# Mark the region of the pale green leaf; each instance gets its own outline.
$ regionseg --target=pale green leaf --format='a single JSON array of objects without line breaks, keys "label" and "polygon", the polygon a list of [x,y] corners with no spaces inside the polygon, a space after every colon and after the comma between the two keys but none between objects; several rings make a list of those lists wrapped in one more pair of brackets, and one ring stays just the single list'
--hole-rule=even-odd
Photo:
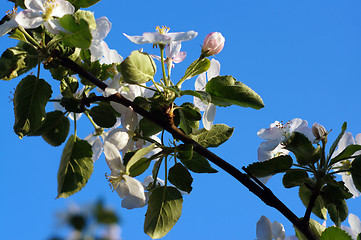
[{"label": "pale green leaf", "polygon": [[331,160],[330,165],[332,165],[342,160],[348,159],[351,156],[356,152],[360,150],[361,150],[361,145],[350,145],[346,147],[342,152],[332,159]]},{"label": "pale green leaf", "polygon": [[260,178],[270,176],[279,173],[284,172],[291,168],[293,162],[292,158],[288,155],[284,156],[280,156],[261,162],[255,162],[247,166],[247,170],[255,177]]},{"label": "pale green leaf", "polygon": [[132,157],[129,160],[126,165],[126,172],[129,173],[130,168],[140,160],[146,155],[151,152],[154,148],[155,147],[155,143],[152,144],[144,148],[142,148],[136,151]]},{"label": "pale green leaf", "polygon": [[153,79],[156,72],[156,66],[154,61],[151,56],[145,53],[138,51],[134,51],[121,63],[120,68],[121,73],[125,82],[132,84],[140,84],[145,83]]},{"label": "pale green leaf", "polygon": [[352,237],[345,231],[340,228],[332,226],[332,227],[325,228],[327,229],[322,233],[320,240],[352,240]]},{"label": "pale green leaf", "polygon": [[184,81],[200,74],[207,71],[209,69],[210,65],[211,64],[209,59],[208,58],[204,58],[202,59],[198,59],[191,63],[191,65],[187,68],[185,73],[183,77],[182,77],[180,81],[177,85],[180,87],[180,86]]}]

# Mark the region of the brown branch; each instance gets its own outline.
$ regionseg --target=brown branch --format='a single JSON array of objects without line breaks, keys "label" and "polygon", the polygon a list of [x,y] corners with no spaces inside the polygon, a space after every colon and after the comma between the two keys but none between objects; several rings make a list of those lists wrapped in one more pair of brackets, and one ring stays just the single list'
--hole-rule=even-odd
[{"label": "brown branch", "polygon": [[[127,107],[131,107],[135,112],[151,121],[170,133],[175,138],[180,140],[184,143],[193,145],[193,150],[200,154],[235,178],[266,204],[276,209],[280,212],[296,227],[310,240],[317,240],[317,238],[310,228],[308,223],[305,224],[288,208],[273,194],[271,190],[262,184],[260,185],[251,180],[247,175],[241,172],[236,168],[212,152],[202,146],[185,134],[173,124],[170,124],[169,121],[154,115],[124,97],[118,93],[102,99],[105,101],[113,101],[121,104]],[[86,71],[80,66],[68,58],[60,56],[58,51],[54,51],[52,56],[59,59],[62,65],[72,70],[82,76],[86,78],[96,86],[103,90],[107,88],[106,84],[98,79],[90,73]],[[96,101],[102,98],[99,96]]]}]

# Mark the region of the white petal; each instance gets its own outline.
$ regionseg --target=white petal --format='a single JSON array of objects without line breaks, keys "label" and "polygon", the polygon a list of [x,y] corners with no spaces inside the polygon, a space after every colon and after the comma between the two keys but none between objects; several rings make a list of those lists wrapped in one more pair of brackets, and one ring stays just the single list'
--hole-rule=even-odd
[{"label": "white petal", "polygon": [[194,39],[198,34],[197,32],[193,31],[189,31],[187,32],[181,32],[169,33],[165,34],[170,37],[171,41],[188,41]]},{"label": "white petal", "polygon": [[270,220],[266,217],[265,216],[261,216],[261,217],[257,223],[256,232],[257,240],[272,240],[272,224]]},{"label": "white petal", "polygon": [[128,188],[129,193],[125,194],[125,198],[122,201],[121,206],[128,209],[139,208],[145,206],[146,199],[143,185],[137,180],[136,179],[126,175],[123,175],[123,179],[124,178]]},{"label": "white petal", "polygon": [[47,1],[45,0],[25,0],[24,3],[24,4],[28,10],[29,9],[40,11],[44,11],[45,10],[44,7],[44,3]]},{"label": "white petal", "polygon": [[121,63],[123,61],[123,57],[120,55],[119,55],[117,51],[113,49],[108,50],[110,51],[104,53],[104,59],[103,57],[100,61],[101,64],[106,64]]},{"label": "white petal", "polygon": [[92,145],[93,157],[92,155],[93,162],[94,162],[99,159],[100,156],[103,150],[103,144],[98,136],[93,143]]},{"label": "white petal", "polygon": [[118,93],[117,90],[116,90],[113,88],[108,87],[106,88],[105,89],[103,95],[104,97],[108,97],[114,94]]},{"label": "white petal", "polygon": [[115,129],[111,131],[110,131],[106,138],[105,137],[105,141],[112,143],[118,150],[122,150],[128,143],[130,141],[129,134],[123,129]]},{"label": "white petal", "polygon": [[196,97],[195,96],[193,101],[195,106],[199,108],[200,111],[205,111],[207,107],[207,104],[203,103],[199,98]]},{"label": "white petal", "polygon": [[203,74],[200,74],[197,78],[195,82],[195,90],[198,91],[205,91],[205,87],[207,82],[206,73],[201,73]]},{"label": "white petal", "polygon": [[101,17],[96,20],[96,29],[91,32],[93,33],[91,33],[94,40],[101,41],[107,36],[111,29],[111,22],[107,19],[109,18],[104,17]]},{"label": "white petal", "polygon": [[161,34],[157,32],[147,32],[143,34],[143,36],[149,43],[158,44],[167,44],[171,42],[171,38],[169,36],[162,34]]},{"label": "white petal", "polygon": [[148,40],[143,36],[130,36],[124,33],[123,34],[124,36],[128,38],[128,39],[134,43],[138,44],[142,44],[149,43],[151,42]]},{"label": "white petal", "polygon": [[[279,140],[280,143],[284,138],[283,133],[283,132],[280,128],[276,127],[270,127],[270,128],[258,130],[257,135],[261,138],[265,140]],[[277,123],[277,122],[278,121],[274,122]]]},{"label": "white petal", "polygon": [[285,236],[285,230],[282,224],[281,224],[276,221],[274,221],[272,225],[273,238],[276,240],[284,240]]},{"label": "white petal", "polygon": [[304,126],[307,126],[308,124],[306,120],[303,120],[299,118],[295,118],[289,121],[289,122],[285,124],[286,128],[286,131],[290,133],[292,133],[296,128]]},{"label": "white petal", "polygon": [[19,25],[25,28],[36,28],[40,26],[44,21],[39,12],[27,9],[20,12],[16,15],[15,20]]},{"label": "white petal", "polygon": [[137,115],[131,108],[127,108],[126,112],[125,113],[121,115],[121,119],[123,128],[127,129],[129,131],[133,132],[135,129],[138,123],[138,119]]},{"label": "white petal", "polygon": [[359,145],[361,145],[361,133],[360,133],[356,135],[355,138],[355,143]]},{"label": "white petal", "polygon": [[61,32],[69,32],[63,28],[60,24],[60,23],[59,19],[51,19],[46,22],[44,22],[44,25],[45,27],[50,33],[55,34],[59,34]]},{"label": "white petal", "polygon": [[352,238],[352,239],[356,240],[357,238],[357,234],[354,230],[349,227],[345,226],[344,227],[342,224],[341,229],[347,232]]},{"label": "white petal", "polygon": [[75,8],[70,2],[63,0],[57,0],[56,2],[56,6],[53,10],[51,14],[51,16],[60,18],[67,14],[73,14],[75,10]]},{"label": "white petal", "polygon": [[105,158],[106,158],[106,161],[109,167],[112,171],[116,170],[120,170],[124,171],[125,169],[124,164],[123,166],[121,156],[119,151],[113,144],[106,141],[105,141],[103,145]]},{"label": "white petal", "polygon": [[79,121],[79,119],[82,115],[82,113],[76,113],[70,112],[68,116],[70,120],[71,119],[73,122],[75,118],[76,122],[78,119]]},{"label": "white petal", "polygon": [[202,120],[203,124],[205,129],[209,131],[211,128],[213,124],[213,122],[215,118],[216,110],[216,106],[214,104],[210,103],[209,103],[204,113]]},{"label": "white petal", "polygon": [[301,126],[297,128],[296,127],[295,132],[303,133],[302,134],[304,135],[313,143],[316,138],[313,134],[312,132],[312,128],[305,126]]},{"label": "white petal", "polygon": [[348,221],[350,225],[351,229],[357,233],[361,233],[361,222],[359,218],[355,215],[351,213],[350,213],[348,217]]},{"label": "white petal", "polygon": [[346,173],[343,173],[342,175],[342,179],[345,183],[345,185],[353,195],[353,198],[358,197],[361,195],[361,194],[357,189],[354,184],[352,177],[352,176]]},{"label": "white petal", "polygon": [[219,76],[220,72],[220,65],[219,61],[218,61],[214,59],[213,60],[212,58],[210,67],[207,72],[208,81],[215,77]]},{"label": "white petal", "polygon": [[94,40],[93,40],[89,48],[89,49],[91,53],[91,61],[93,62],[100,59],[103,55],[103,50],[102,41]]},{"label": "white petal", "polygon": [[181,42],[173,42],[175,43],[171,43],[167,46],[165,50],[166,54],[166,57],[169,58],[173,59],[175,56],[179,54],[181,47]]},{"label": "white petal", "polygon": [[16,19],[12,19],[8,21],[6,21],[1,25],[0,26],[0,37],[1,37],[8,33],[9,32],[14,28],[18,26],[18,23],[14,20]]}]

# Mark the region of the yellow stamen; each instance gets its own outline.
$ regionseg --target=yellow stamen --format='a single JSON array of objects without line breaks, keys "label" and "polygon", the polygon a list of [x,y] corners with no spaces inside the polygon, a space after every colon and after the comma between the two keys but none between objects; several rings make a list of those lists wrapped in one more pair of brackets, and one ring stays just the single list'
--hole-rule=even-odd
[{"label": "yellow stamen", "polygon": [[156,29],[159,33],[164,35],[168,33],[170,29],[169,27],[163,26],[161,27],[157,26]]}]

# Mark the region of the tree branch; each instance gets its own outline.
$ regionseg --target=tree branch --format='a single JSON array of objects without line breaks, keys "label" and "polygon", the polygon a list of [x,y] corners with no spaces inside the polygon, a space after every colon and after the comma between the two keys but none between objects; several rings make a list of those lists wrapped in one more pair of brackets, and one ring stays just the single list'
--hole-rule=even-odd
[{"label": "tree branch", "polygon": [[[296,227],[310,240],[317,240],[317,238],[310,228],[308,222],[304,224],[299,218],[276,197],[271,190],[262,184],[258,184],[253,181],[245,174],[241,172],[236,168],[221,158],[199,144],[188,136],[186,135],[166,118],[161,118],[152,114],[131,101],[127,99],[118,93],[117,93],[108,97],[103,97],[104,101],[113,101],[121,104],[127,107],[131,107],[135,112],[151,121],[170,133],[175,138],[180,140],[184,143],[193,145],[193,150],[200,154],[235,178],[266,204],[276,209],[280,212]],[[73,61],[65,57],[60,56],[59,51],[53,51],[53,57],[59,58],[61,65],[62,65],[72,70],[82,76],[86,78],[96,86],[103,90],[107,88],[106,84],[98,79],[90,73],[86,71],[80,66]],[[99,101],[102,97],[97,97],[96,100]]]}]

